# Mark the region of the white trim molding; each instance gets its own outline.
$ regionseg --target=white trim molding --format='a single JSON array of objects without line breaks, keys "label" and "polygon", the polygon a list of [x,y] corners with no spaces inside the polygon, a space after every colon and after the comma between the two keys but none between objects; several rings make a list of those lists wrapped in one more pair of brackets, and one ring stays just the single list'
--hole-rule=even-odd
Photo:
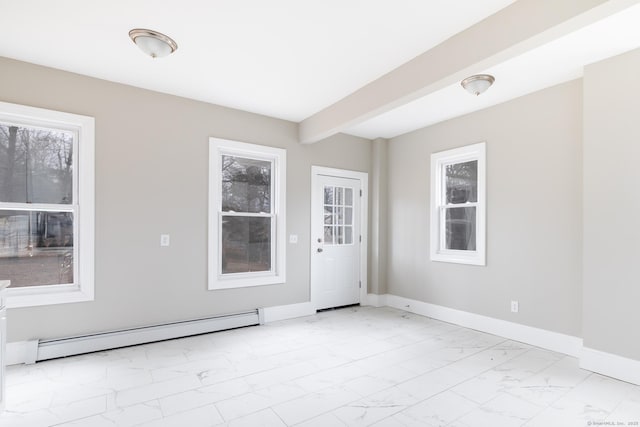
[{"label": "white trim molding", "polygon": [[377,294],[367,294],[366,296],[365,303],[361,303],[362,305],[366,305],[376,307],[381,307],[385,306],[386,296],[387,295],[381,294],[383,295]]},{"label": "white trim molding", "polygon": [[446,307],[388,294],[378,296],[383,305],[413,313],[495,335],[576,357],[580,357],[582,350],[582,338],[563,334],[481,315],[453,309]]},{"label": "white trim molding", "polygon": [[[507,321],[476,314],[389,294],[367,294],[360,304],[376,307],[391,307],[416,314],[499,336],[542,348],[579,358],[583,354],[582,339],[578,337],[568,335]],[[263,308],[263,323],[267,323],[277,321],[312,315],[316,313],[312,302],[301,303]]]},{"label": "white trim molding", "polygon": [[314,315],[316,311],[311,302],[300,303],[278,306],[266,307],[261,309],[262,313],[261,323],[266,323]]},{"label": "white trim molding", "polygon": [[581,368],[640,386],[640,361],[593,349],[583,346],[582,338],[476,314],[389,294],[380,295],[368,294],[366,300],[367,304],[376,307],[386,306],[417,314],[517,341],[578,358]]},{"label": "white trim molding", "polygon": [[6,365],[28,364],[32,364],[37,361],[38,345],[39,340],[30,340],[28,341],[11,342],[6,344]]},{"label": "white trim molding", "polygon": [[605,352],[585,347],[584,346],[580,360],[580,368],[595,372],[607,376],[625,381],[633,384],[640,385],[640,360],[636,360]]}]

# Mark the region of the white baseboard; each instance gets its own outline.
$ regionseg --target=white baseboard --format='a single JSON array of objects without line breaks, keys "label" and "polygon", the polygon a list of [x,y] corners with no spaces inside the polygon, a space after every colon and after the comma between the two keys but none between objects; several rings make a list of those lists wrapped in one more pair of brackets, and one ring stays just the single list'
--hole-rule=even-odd
[{"label": "white baseboard", "polygon": [[599,373],[600,374],[622,380],[633,384],[640,385],[640,361],[585,347],[584,346],[580,360],[580,368]]},{"label": "white baseboard", "polygon": [[361,305],[367,305],[375,307],[382,307],[386,305],[386,295],[371,294],[367,294],[365,303]]},{"label": "white baseboard", "polygon": [[582,339],[577,337],[567,335],[511,322],[449,308],[388,294],[383,296],[385,305],[417,314],[503,337],[568,355],[576,357],[580,357],[582,349]]},{"label": "white baseboard", "polygon": [[37,354],[38,340],[32,340],[30,341],[23,341],[6,343],[6,365],[29,364],[35,363],[37,358]]},{"label": "white baseboard", "polygon": [[278,306],[268,307],[261,309],[262,313],[262,323],[267,323],[312,315],[316,313],[316,311],[310,301],[301,303]]},{"label": "white baseboard", "polygon": [[388,294],[384,295],[374,295],[371,299],[367,298],[370,305],[381,306],[387,306],[488,333],[572,356],[578,358],[581,368],[587,370],[634,384],[640,385],[640,361],[585,347],[581,338],[471,313]]}]

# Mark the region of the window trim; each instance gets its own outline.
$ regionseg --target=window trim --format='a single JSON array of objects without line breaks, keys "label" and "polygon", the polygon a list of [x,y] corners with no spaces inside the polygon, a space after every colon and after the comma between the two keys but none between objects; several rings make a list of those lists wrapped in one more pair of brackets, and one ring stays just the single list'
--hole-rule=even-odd
[{"label": "window trim", "polygon": [[[75,132],[73,167],[73,204],[65,208],[74,212],[74,284],[48,285],[7,289],[7,307],[12,308],[81,302],[94,300],[94,285],[95,275],[94,271],[95,211],[95,159],[95,119],[92,117],[10,103],[0,102],[0,121],[28,126],[61,129]],[[4,207],[26,210],[55,210],[61,205],[51,204],[30,204],[26,209],[23,203],[2,203]]]},{"label": "window trim", "polygon": [[[431,260],[434,261],[485,266],[486,262],[486,142],[481,142],[475,144],[431,154],[431,172],[430,247]],[[476,207],[476,251],[468,251],[444,249],[444,223],[443,219],[445,210],[444,203],[445,186],[444,175],[446,165],[468,162],[468,161],[478,160],[478,189],[477,202],[462,204],[455,207]]]},{"label": "window trim", "polygon": [[[208,290],[227,289],[285,283],[286,279],[285,253],[286,245],[286,150],[277,148],[224,139],[209,137],[209,185],[208,242]],[[235,273],[222,275],[221,268],[221,220],[222,213],[221,186],[222,175],[221,167],[222,155],[232,155],[272,162],[272,176],[271,183],[273,203],[271,217],[275,227],[275,232],[271,242],[273,260],[271,272],[261,272]]]}]

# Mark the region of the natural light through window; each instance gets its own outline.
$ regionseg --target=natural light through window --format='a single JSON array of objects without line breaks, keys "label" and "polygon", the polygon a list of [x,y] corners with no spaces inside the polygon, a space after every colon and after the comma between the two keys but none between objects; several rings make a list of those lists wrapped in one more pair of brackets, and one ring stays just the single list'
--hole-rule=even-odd
[{"label": "natural light through window", "polygon": [[210,138],[210,147],[209,278],[209,288],[214,289],[284,283],[285,175],[286,150],[214,138]]},{"label": "natural light through window", "polygon": [[4,103],[0,103],[0,280],[11,280],[9,291],[9,305],[14,307],[91,300],[93,296],[93,183],[94,119],[89,117]]},{"label": "natural light through window", "polygon": [[431,259],[437,261],[481,265],[485,264],[485,142],[432,154],[431,159]]}]

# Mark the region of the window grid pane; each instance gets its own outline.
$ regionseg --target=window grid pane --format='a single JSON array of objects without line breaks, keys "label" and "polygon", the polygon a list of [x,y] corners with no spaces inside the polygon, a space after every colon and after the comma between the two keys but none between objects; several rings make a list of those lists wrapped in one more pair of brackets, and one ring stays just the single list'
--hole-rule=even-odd
[{"label": "window grid pane", "polygon": [[268,161],[228,155],[222,155],[222,184],[222,211],[229,212],[271,213],[272,196],[271,191],[271,183],[272,163]]},{"label": "window grid pane", "polygon": [[353,209],[352,207],[349,207],[345,208],[345,215],[344,224],[347,225],[353,225]]},{"label": "window grid pane", "polygon": [[478,160],[444,165],[444,186],[445,191],[444,195],[446,204],[452,204],[475,203],[478,199]]},{"label": "window grid pane", "polygon": [[324,229],[324,243],[329,245],[333,244],[333,237],[334,233],[333,231],[333,227],[329,226],[325,226]]},{"label": "window grid pane", "polygon": [[15,210],[0,210],[0,269],[7,280],[11,280],[11,288],[49,285],[68,284],[74,284],[74,213],[70,211],[37,211]]},{"label": "window grid pane", "polygon": [[353,189],[351,188],[345,188],[345,205],[348,206],[352,206],[353,204]]},{"label": "window grid pane", "polygon": [[272,223],[272,217],[256,216],[234,216],[221,214],[221,229],[222,233],[221,250],[222,274],[227,274],[271,271],[272,261],[271,255]]},{"label": "window grid pane", "polygon": [[349,226],[346,226],[345,229],[345,244],[352,244],[353,242],[353,227]]},{"label": "window grid pane", "polygon": [[444,235],[445,237],[444,248],[448,250],[476,251],[476,207],[448,207],[444,209]]},{"label": "window grid pane", "polygon": [[324,191],[324,204],[327,205],[332,205],[333,203],[333,192],[334,188],[330,186],[325,186]]},{"label": "window grid pane", "polygon": [[19,203],[34,203],[73,204],[73,165],[75,132],[65,130],[0,123],[0,152],[4,153],[0,158],[0,202]]},{"label": "window grid pane", "polygon": [[328,206],[324,206],[324,224],[327,225],[333,224],[333,207]]}]

